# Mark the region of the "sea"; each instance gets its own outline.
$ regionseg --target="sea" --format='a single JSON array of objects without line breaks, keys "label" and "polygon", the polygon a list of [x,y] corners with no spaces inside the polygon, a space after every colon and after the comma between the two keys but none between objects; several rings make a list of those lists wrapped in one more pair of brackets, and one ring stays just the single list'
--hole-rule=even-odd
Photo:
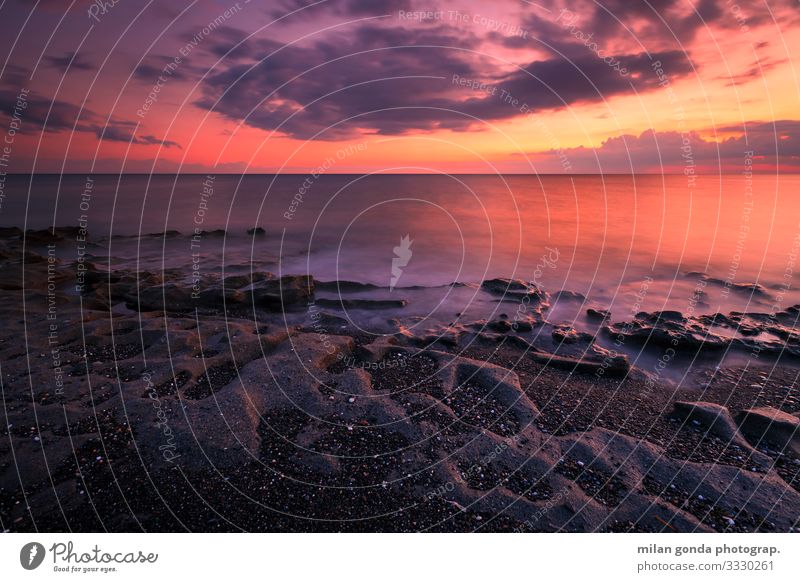
[{"label": "sea", "polygon": [[[82,224],[90,231],[90,257],[99,267],[156,271],[167,269],[210,276],[265,271],[278,275],[310,274],[319,281],[357,282],[374,286],[361,291],[362,297],[408,299],[408,304],[396,313],[408,318],[446,321],[463,312],[483,317],[515,309],[479,292],[481,282],[495,278],[518,279],[547,291],[551,296],[550,320],[576,323],[588,308],[611,310],[614,320],[629,320],[639,311],[676,310],[688,315],[735,311],[770,313],[800,303],[798,255],[800,248],[800,175],[405,175],[379,173],[366,175],[11,175],[6,178],[0,214],[0,225],[34,229]],[[68,244],[58,247],[62,260],[74,260],[75,249]]]}]

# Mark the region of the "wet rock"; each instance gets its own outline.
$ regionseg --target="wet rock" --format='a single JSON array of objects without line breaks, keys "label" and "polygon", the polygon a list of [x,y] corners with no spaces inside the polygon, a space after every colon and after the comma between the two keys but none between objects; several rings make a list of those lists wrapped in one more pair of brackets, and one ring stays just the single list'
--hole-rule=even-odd
[{"label": "wet rock", "polygon": [[792,415],[771,407],[762,407],[743,411],[737,418],[742,432],[752,439],[769,442],[782,448],[788,448],[796,454],[800,454],[800,419]]},{"label": "wet rock", "polygon": [[575,358],[550,354],[540,351],[522,338],[512,335],[509,342],[519,348],[526,350],[528,357],[535,362],[558,369],[572,372],[591,373],[611,377],[623,377],[630,371],[631,367],[627,356],[610,354],[598,359]]},{"label": "wet rock", "polygon": [[611,317],[611,312],[608,310],[598,310],[591,308],[586,310],[586,314],[589,319],[603,321]]},{"label": "wet rock", "polygon": [[487,328],[493,331],[500,333],[507,333],[512,330],[512,324],[506,320],[495,320],[487,324]]},{"label": "wet rock", "polygon": [[212,230],[202,230],[199,234],[203,237],[223,237],[227,235],[226,230],[222,229],[216,229]]},{"label": "wet rock", "polygon": [[245,298],[245,294],[240,290],[228,288],[210,288],[191,295],[192,303],[197,306],[222,309],[226,305],[234,303],[242,303]]},{"label": "wet rock", "polygon": [[191,296],[191,288],[170,283],[161,286],[140,288],[138,295],[127,295],[126,300],[127,308],[144,312],[155,311],[169,311],[180,312],[193,310],[195,306]]},{"label": "wet rock", "polygon": [[500,296],[505,300],[510,301],[520,301],[522,298],[527,297],[534,301],[540,302],[546,300],[546,293],[542,290],[534,285],[530,285],[521,280],[516,279],[498,278],[483,281],[481,288],[488,293]]},{"label": "wet rock", "polygon": [[730,340],[710,332],[708,327],[697,321],[685,318],[679,311],[661,311],[651,313],[641,312],[636,314],[635,318],[632,322],[624,323],[618,323],[605,327],[604,331],[612,336],[624,338],[629,343],[675,349],[695,353],[699,350],[720,350],[729,346]]},{"label": "wet rock", "polygon": [[75,240],[79,234],[88,238],[88,235],[79,226],[63,226],[52,229],[30,230],[25,231],[25,239],[30,244],[45,244],[67,240]]},{"label": "wet rock", "polygon": [[143,236],[154,238],[171,238],[169,239],[181,237],[182,235],[178,230],[168,230],[163,232],[155,233],[149,233]]},{"label": "wet rock", "polygon": [[235,289],[243,289],[247,287],[266,280],[273,279],[273,274],[266,272],[255,272],[251,274],[235,275],[228,276],[223,280],[222,285],[224,288]]},{"label": "wet rock", "polygon": [[354,326],[346,319],[327,312],[309,309],[309,323],[301,329],[310,333],[344,334],[353,331]]},{"label": "wet rock", "polygon": [[586,300],[586,297],[580,293],[567,290],[561,290],[553,294],[552,299],[555,301],[579,301],[581,302]]},{"label": "wet rock", "polygon": [[248,296],[246,300],[251,301],[257,306],[270,310],[280,310],[282,306],[286,308],[296,307],[307,304],[313,296],[315,287],[313,278],[309,276],[285,276],[279,279],[273,279],[261,281],[253,285],[251,289],[246,292]]},{"label": "wet rock", "polygon": [[407,301],[403,299],[391,300],[348,299],[334,299],[320,298],[314,302],[321,307],[339,309],[354,309],[371,310],[394,309],[405,307],[407,305]]},{"label": "wet rock", "polygon": [[554,326],[551,334],[554,341],[567,344],[580,343],[590,343],[594,338],[591,334],[580,332],[569,326],[564,325]]},{"label": "wet rock", "polygon": [[0,227],[0,238],[11,238],[22,237],[23,232],[20,228],[16,227]]},{"label": "wet rock", "polygon": [[321,291],[344,292],[352,292],[365,291],[378,289],[381,288],[375,285],[343,280],[331,281],[327,282],[315,281],[315,288]]}]

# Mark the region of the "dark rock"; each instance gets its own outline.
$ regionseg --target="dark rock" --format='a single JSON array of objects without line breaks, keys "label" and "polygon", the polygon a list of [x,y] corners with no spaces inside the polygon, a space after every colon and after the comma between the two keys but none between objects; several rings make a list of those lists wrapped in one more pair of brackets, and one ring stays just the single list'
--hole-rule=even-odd
[{"label": "dark rock", "polygon": [[554,293],[552,297],[555,302],[560,300],[567,301],[579,301],[581,302],[586,300],[586,297],[580,293],[567,290],[561,290],[555,293]]},{"label": "dark rock", "polygon": [[77,226],[63,226],[52,229],[30,230],[25,231],[25,238],[28,243],[33,244],[47,244],[67,240],[75,240],[78,235],[86,232]]},{"label": "dark rock", "polygon": [[23,232],[20,228],[16,227],[0,227],[0,238],[13,238],[22,237]]},{"label": "dark rock", "polygon": [[210,231],[204,230],[199,233],[202,237],[223,237],[227,235],[226,230],[222,229],[215,229]]},{"label": "dark rock", "polygon": [[587,317],[594,320],[598,320],[602,321],[610,318],[612,313],[608,310],[597,310],[592,308],[588,308],[586,312]]},{"label": "dark rock", "polygon": [[315,288],[312,276],[303,276],[285,276],[279,279],[271,279],[260,281],[254,284],[252,288],[246,292],[248,296],[246,301],[252,301],[256,306],[271,310],[278,310],[307,304],[313,296]]},{"label": "dark rock", "polygon": [[190,287],[186,287],[171,283],[162,286],[148,287],[140,287],[138,295],[134,294],[126,296],[126,304],[128,308],[143,312],[156,311],[170,311],[179,312],[190,311],[196,308],[191,296],[192,292]]},{"label": "dark rock", "polygon": [[407,305],[407,301],[403,299],[391,300],[346,299],[333,299],[321,298],[314,301],[318,306],[322,307],[340,309],[357,309],[370,310],[393,309],[405,307]]},{"label": "dark rock", "polygon": [[552,337],[554,341],[569,344],[580,342],[591,342],[594,338],[591,334],[580,332],[569,326],[555,326],[552,331]]},{"label": "dark rock", "polygon": [[782,448],[787,448],[796,454],[800,454],[800,419],[792,415],[771,407],[761,407],[744,411],[737,416],[741,431],[752,439],[769,442]]},{"label": "dark rock", "polygon": [[344,292],[355,292],[379,289],[377,285],[341,280],[343,281],[315,282],[315,288],[321,291]]},{"label": "dark rock", "polygon": [[264,228],[260,227],[254,227],[256,228],[251,228],[247,230],[247,234],[253,236],[261,236],[266,235],[266,232]]}]

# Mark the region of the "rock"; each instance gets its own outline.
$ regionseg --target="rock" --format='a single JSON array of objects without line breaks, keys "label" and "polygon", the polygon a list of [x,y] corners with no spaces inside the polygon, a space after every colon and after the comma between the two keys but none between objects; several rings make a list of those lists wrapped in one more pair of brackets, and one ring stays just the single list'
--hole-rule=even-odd
[{"label": "rock", "polygon": [[771,407],[761,407],[744,411],[738,415],[737,419],[739,423],[741,431],[752,439],[767,441],[782,448],[788,448],[796,454],[800,454],[800,419],[792,415]]},{"label": "rock", "polygon": [[[61,226],[53,229],[29,230],[25,231],[25,239],[30,244],[41,244],[57,242],[67,240],[75,240],[79,234],[86,234],[79,226]],[[88,240],[88,233],[86,237]]]},{"label": "rock", "polygon": [[182,236],[180,232],[176,230],[168,230],[163,232],[157,233],[149,233],[143,236],[149,237],[156,238],[176,238]]},{"label": "rock", "polygon": [[247,234],[253,236],[262,236],[266,235],[266,232],[264,228],[260,227],[254,227],[256,228],[251,228],[247,230]]},{"label": "rock", "polygon": [[222,286],[227,289],[242,289],[262,281],[273,279],[273,274],[266,272],[254,272],[249,274],[227,276],[223,281]]},{"label": "rock", "polygon": [[352,292],[365,291],[379,289],[377,285],[356,282],[343,280],[337,281],[329,281],[327,282],[315,281],[315,288],[321,291],[344,292]]},{"label": "rock", "polygon": [[202,230],[199,234],[203,237],[225,237],[227,233],[225,229],[215,229],[213,230]]},{"label": "rock", "polygon": [[199,293],[192,295],[191,300],[194,305],[205,307],[222,309],[224,305],[228,305],[234,303],[243,303],[246,294],[236,289],[228,288],[221,289],[219,288],[211,288],[199,292]]},{"label": "rock", "polygon": [[580,342],[591,342],[594,338],[591,334],[580,332],[569,326],[563,325],[553,327],[551,335],[554,341],[569,344]]},{"label": "rock", "polygon": [[530,321],[526,320],[515,320],[511,325],[512,331],[523,332],[527,332],[532,331],[533,325]]},{"label": "rock", "polygon": [[0,227],[0,238],[14,238],[21,237],[23,233],[21,229],[17,227]]},{"label": "rock", "polygon": [[608,310],[598,310],[591,308],[586,310],[586,314],[589,319],[598,320],[602,321],[610,318],[612,313]]},{"label": "rock", "polygon": [[674,412],[676,416],[690,421],[695,420],[708,428],[708,432],[716,435],[728,442],[738,444],[742,439],[734,422],[727,408],[717,404],[705,402],[693,402],[679,401],[674,403]]},{"label": "rock", "polygon": [[379,300],[357,299],[331,299],[321,298],[314,301],[318,306],[327,308],[344,309],[354,309],[373,310],[392,309],[401,308],[407,306],[407,301],[403,299],[393,300]]},{"label": "rock", "polygon": [[313,296],[315,287],[313,278],[309,276],[285,276],[279,279],[273,279],[261,281],[253,285],[251,289],[247,291],[247,301],[252,301],[256,306],[271,310],[278,310],[282,308],[289,308],[307,304]]},{"label": "rock", "polygon": [[610,355],[600,360],[593,360],[573,358],[564,356],[558,356],[542,352],[522,338],[515,336],[510,336],[509,343],[527,351],[527,355],[531,360],[546,366],[573,372],[593,373],[609,377],[623,377],[629,372],[631,367],[627,357],[623,355]]},{"label": "rock", "polygon": [[634,321],[629,323],[618,323],[605,327],[603,331],[614,337],[623,337],[627,343],[668,348],[695,353],[701,350],[720,350],[730,346],[731,340],[710,332],[707,326],[696,320],[684,318],[680,312],[674,311],[661,311],[651,313],[641,312],[636,314]]},{"label": "rock", "polygon": [[565,290],[561,290],[555,293],[554,293],[552,297],[555,302],[560,300],[567,301],[579,301],[581,302],[586,300],[586,298],[583,294],[576,292]]},{"label": "rock", "polygon": [[330,313],[316,310],[317,309],[309,309],[309,324],[303,327],[302,331],[310,333],[343,334],[352,333],[354,328],[348,320]]},{"label": "rock", "polygon": [[512,301],[520,301],[523,297],[527,297],[538,302],[544,301],[547,298],[545,292],[534,285],[528,285],[524,281],[516,279],[498,278],[483,281],[481,288],[488,293],[501,296],[503,300]]},{"label": "rock", "polygon": [[[92,289],[97,286],[103,284],[110,284],[119,283],[120,277],[118,273],[111,271],[99,270],[93,263],[87,262],[84,263],[85,269],[83,276],[83,291],[85,292]],[[78,262],[72,267],[77,269]]]},{"label": "rock", "polygon": [[493,331],[500,333],[507,333],[512,330],[512,324],[506,320],[494,320],[496,321],[489,322],[486,327]]},{"label": "rock", "polygon": [[149,287],[140,287],[138,295],[130,294],[126,296],[126,304],[129,309],[137,310],[142,312],[157,311],[168,311],[181,312],[194,310],[195,305],[191,297],[191,288],[180,286],[173,283],[169,283],[161,286]]}]

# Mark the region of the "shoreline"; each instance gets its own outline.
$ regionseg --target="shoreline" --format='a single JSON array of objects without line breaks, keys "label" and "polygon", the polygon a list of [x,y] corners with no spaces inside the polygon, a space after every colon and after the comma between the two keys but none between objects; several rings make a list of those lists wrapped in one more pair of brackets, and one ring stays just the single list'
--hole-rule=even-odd
[{"label": "shoreline", "polygon": [[[517,281],[494,279],[465,287],[492,308],[490,320],[458,314],[456,320],[420,325],[397,316],[415,303],[414,288],[396,288],[392,305],[365,284],[315,281],[311,276],[234,275],[204,279],[204,289],[193,299],[179,272],[104,271],[86,259],[82,293],[74,293],[76,266],[25,250],[7,232],[0,242],[4,328],[0,344],[5,422],[0,447],[0,515],[11,531],[111,530],[116,531],[462,531],[795,531],[800,497],[799,415],[797,305],[777,312],[686,317],[678,312],[638,313],[628,322],[592,309],[593,334],[547,319],[554,304],[581,299],[558,296]],[[674,352],[665,369],[682,368],[685,359],[709,362],[689,368],[686,383],[677,387],[629,354],[609,349],[619,337],[628,346],[657,357]],[[733,350],[745,357],[747,365],[713,367],[716,358]],[[510,315],[524,297],[531,308],[513,323]],[[377,335],[359,326],[379,320],[387,328]],[[327,298],[313,320],[307,307]]]}]

